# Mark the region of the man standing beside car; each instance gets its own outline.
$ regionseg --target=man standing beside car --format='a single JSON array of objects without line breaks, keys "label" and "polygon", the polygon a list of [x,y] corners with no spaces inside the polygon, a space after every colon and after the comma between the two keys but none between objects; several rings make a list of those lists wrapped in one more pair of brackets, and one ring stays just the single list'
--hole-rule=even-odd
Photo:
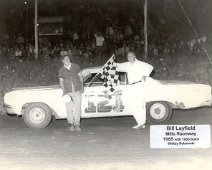
[{"label": "man standing beside car", "polygon": [[67,114],[67,118],[68,122],[70,125],[70,131],[81,131],[80,125],[81,109],[81,98],[82,100],[81,94],[83,91],[83,80],[82,73],[80,68],[77,64],[73,63],[71,63],[70,58],[68,55],[63,55],[65,56],[62,56],[63,67],[60,68],[59,73],[59,79],[60,85],[63,91],[63,96],[67,95],[70,96],[70,101],[66,103],[65,103]]},{"label": "man standing beside car", "polygon": [[123,96],[125,99],[125,109],[133,115],[137,122],[137,125],[132,128],[136,129],[145,128],[146,118],[146,113],[145,88],[145,82],[146,80],[150,75],[153,70],[153,66],[144,62],[137,60],[134,52],[128,52],[127,56],[128,62],[122,63],[117,63],[117,67],[118,71],[125,72],[127,73],[128,80],[129,84],[128,89],[129,90],[123,91]]}]

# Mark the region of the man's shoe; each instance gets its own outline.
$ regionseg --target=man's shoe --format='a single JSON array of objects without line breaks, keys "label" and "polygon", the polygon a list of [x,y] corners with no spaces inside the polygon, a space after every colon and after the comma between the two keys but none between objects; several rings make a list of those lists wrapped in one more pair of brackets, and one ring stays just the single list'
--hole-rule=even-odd
[{"label": "man's shoe", "polygon": [[71,132],[75,131],[75,128],[72,124],[69,129]]},{"label": "man's shoe", "polygon": [[133,129],[142,129],[140,128],[144,129],[145,128],[145,124],[139,124],[135,126],[134,125]]},{"label": "man's shoe", "polygon": [[75,127],[75,131],[76,131],[80,132],[81,130],[81,129],[79,125],[76,125]]}]

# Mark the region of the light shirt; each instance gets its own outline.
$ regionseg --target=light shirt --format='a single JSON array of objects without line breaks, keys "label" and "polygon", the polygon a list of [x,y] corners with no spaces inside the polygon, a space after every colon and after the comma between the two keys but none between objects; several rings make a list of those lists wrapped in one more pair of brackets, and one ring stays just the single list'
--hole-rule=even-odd
[{"label": "light shirt", "polygon": [[100,36],[96,36],[96,46],[98,47],[102,47],[105,39],[103,38],[105,37]]},{"label": "light shirt", "polygon": [[18,57],[22,56],[22,51],[20,49],[19,51],[15,51],[15,56],[17,57],[20,56]]},{"label": "light shirt", "polygon": [[113,35],[114,32],[112,27],[110,27],[108,28],[109,32],[109,35]]},{"label": "light shirt", "polygon": [[121,63],[117,63],[117,70],[121,72],[126,72],[128,77],[128,80],[129,84],[130,84],[141,81],[144,76],[146,77],[150,77],[149,76],[153,70],[153,66],[147,63],[140,61],[136,59],[135,63],[131,64],[130,62]]},{"label": "light shirt", "polygon": [[76,33],[74,33],[73,36],[73,40],[78,40],[79,38],[78,34]]}]

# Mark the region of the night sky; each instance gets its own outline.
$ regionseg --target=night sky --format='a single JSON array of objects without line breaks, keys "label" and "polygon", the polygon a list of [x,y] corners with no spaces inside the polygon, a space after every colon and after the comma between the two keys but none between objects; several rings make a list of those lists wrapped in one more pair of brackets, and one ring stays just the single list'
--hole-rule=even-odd
[{"label": "night sky", "polygon": [[[108,24],[118,28],[124,27],[131,22],[135,22],[134,24],[138,27],[142,27],[143,23],[143,8],[144,0],[72,0],[38,0],[38,11],[39,17],[45,16],[59,16],[63,17],[67,20],[66,29],[76,30],[86,28],[96,30],[103,30]],[[192,37],[192,32],[180,7],[177,0],[148,0],[148,22],[149,32],[177,32],[178,34],[191,32]],[[25,30],[23,28],[27,21],[26,12],[28,8],[28,21],[30,30],[28,34],[33,35],[34,5],[34,0],[0,0],[0,33],[14,34],[14,36],[18,34],[23,34]],[[211,14],[212,6],[212,0],[181,0],[183,5],[195,28],[200,35],[205,35],[210,36],[212,28],[212,12]],[[27,4],[23,3],[27,1]]]}]

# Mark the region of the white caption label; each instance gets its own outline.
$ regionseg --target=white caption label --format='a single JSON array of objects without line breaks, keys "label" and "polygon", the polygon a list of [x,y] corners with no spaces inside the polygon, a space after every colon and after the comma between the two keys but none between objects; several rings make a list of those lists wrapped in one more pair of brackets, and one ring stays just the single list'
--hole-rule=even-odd
[{"label": "white caption label", "polygon": [[154,125],[150,126],[150,147],[153,148],[209,148],[211,145],[211,130],[210,125]]}]

